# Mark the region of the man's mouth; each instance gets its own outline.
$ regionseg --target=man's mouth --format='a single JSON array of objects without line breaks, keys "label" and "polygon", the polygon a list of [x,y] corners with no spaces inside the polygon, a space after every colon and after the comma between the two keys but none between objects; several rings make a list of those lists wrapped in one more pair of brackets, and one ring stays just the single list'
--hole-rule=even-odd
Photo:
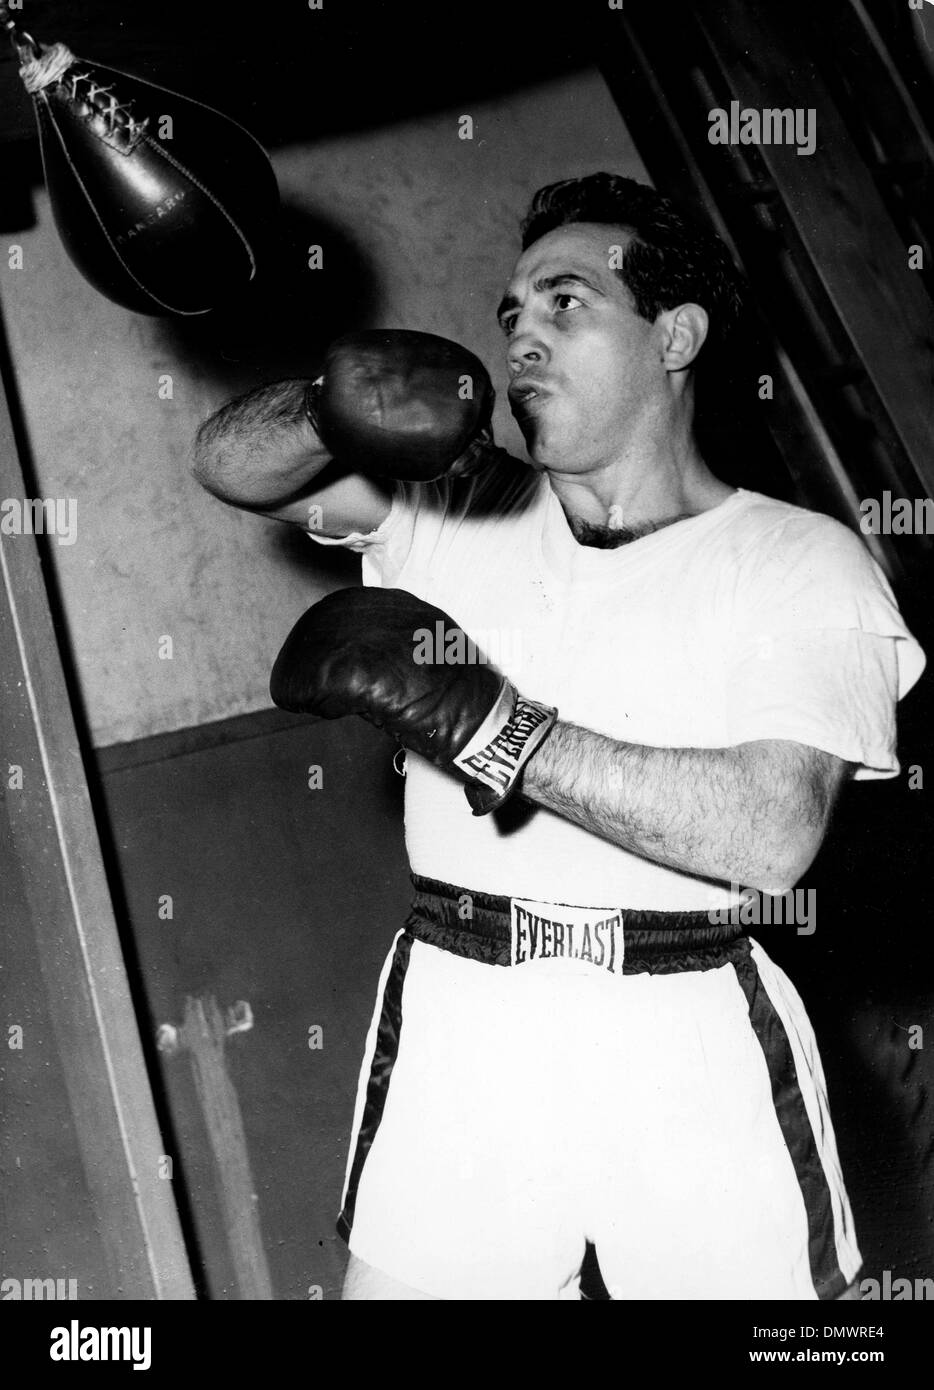
[{"label": "man's mouth", "polygon": [[528,413],[533,410],[538,402],[547,398],[548,393],[547,388],[537,382],[527,380],[513,383],[508,390],[508,395],[512,412],[516,416]]}]

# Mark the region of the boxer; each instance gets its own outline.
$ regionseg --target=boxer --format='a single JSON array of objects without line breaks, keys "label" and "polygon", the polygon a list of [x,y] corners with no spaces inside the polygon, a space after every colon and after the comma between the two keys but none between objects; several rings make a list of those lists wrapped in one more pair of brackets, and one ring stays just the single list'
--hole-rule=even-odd
[{"label": "boxer", "polygon": [[[854,1296],[860,1260],[812,1028],[792,983],[727,911],[742,892],[786,892],[811,865],[846,780],[897,776],[895,706],[925,665],[883,575],[855,535],[834,520],[722,481],[694,436],[697,370],[706,353],[730,351],[742,288],[725,248],[652,189],[603,173],[539,189],[523,226],[522,247],[499,306],[512,408],[534,468],[494,448],[489,430],[491,388],[475,360],[454,345],[375,337],[336,343],[317,382],[281,382],[230,402],[198,431],[195,476],[222,500],[302,525],[314,540],[361,553],[364,589],[332,594],[301,617],[283,644],[270,681],[276,704],[332,719],[355,713],[388,731],[406,751],[406,840],[415,891],[411,914],[389,948],[364,1053],[339,1227],[351,1246],[345,1298],[578,1299],[586,1243],[592,1243],[611,1299],[831,1299]],[[470,636],[479,632],[522,637],[495,663]],[[425,632],[464,637],[424,651]],[[309,505],[320,506],[325,525],[308,528]]]}]

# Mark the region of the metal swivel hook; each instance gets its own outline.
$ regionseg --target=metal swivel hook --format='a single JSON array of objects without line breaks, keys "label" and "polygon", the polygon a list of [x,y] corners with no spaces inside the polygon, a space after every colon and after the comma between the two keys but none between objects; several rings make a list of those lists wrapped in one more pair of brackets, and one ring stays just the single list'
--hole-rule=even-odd
[{"label": "metal swivel hook", "polygon": [[4,0],[0,0],[0,26],[8,32],[21,66],[26,62],[34,60],[41,56],[41,48],[37,41],[28,33],[20,27],[18,22],[11,12],[9,4]]}]

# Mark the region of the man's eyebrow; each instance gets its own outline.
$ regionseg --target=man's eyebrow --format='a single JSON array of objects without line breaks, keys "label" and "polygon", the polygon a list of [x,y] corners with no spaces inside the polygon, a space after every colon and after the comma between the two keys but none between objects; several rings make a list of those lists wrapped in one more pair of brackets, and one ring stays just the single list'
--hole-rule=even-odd
[{"label": "man's eyebrow", "polygon": [[534,288],[539,291],[556,288],[563,283],[574,283],[582,285],[601,295],[605,293],[593,280],[577,271],[566,271],[539,279],[534,284]]},{"label": "man's eyebrow", "polygon": [[[552,275],[540,277],[534,281],[532,287],[534,291],[539,292],[555,289],[561,285],[569,283],[582,285],[605,298],[605,292],[593,281],[577,271],[564,271]],[[498,320],[507,312],[520,307],[520,303],[516,296],[507,293],[500,302],[496,312]]]}]

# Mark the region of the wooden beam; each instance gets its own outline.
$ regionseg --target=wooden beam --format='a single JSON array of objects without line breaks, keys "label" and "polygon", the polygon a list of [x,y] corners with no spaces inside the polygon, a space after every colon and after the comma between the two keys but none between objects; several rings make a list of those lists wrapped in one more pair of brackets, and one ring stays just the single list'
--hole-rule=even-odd
[{"label": "wooden beam", "polygon": [[224,1052],[228,1028],[213,995],[186,998],[184,1020],[178,1032],[176,1047],[188,1053],[214,1159],[224,1225],[241,1300],[273,1300],[272,1286],[259,1222],[258,1199],[252,1175],[239,1100],[226,1065]]},{"label": "wooden beam", "polygon": [[[159,1130],[64,675],[34,535],[0,533],[0,765],[6,782],[0,802],[0,828],[21,868],[77,1139],[110,1273],[111,1287],[100,1292],[107,1299],[194,1299],[194,1287],[171,1181],[163,1176],[165,1147]],[[0,498],[22,500],[28,496],[5,392],[0,389]],[[22,787],[6,785],[10,764],[22,769]],[[29,1122],[27,1115],[5,1116],[7,1129]]]}]

